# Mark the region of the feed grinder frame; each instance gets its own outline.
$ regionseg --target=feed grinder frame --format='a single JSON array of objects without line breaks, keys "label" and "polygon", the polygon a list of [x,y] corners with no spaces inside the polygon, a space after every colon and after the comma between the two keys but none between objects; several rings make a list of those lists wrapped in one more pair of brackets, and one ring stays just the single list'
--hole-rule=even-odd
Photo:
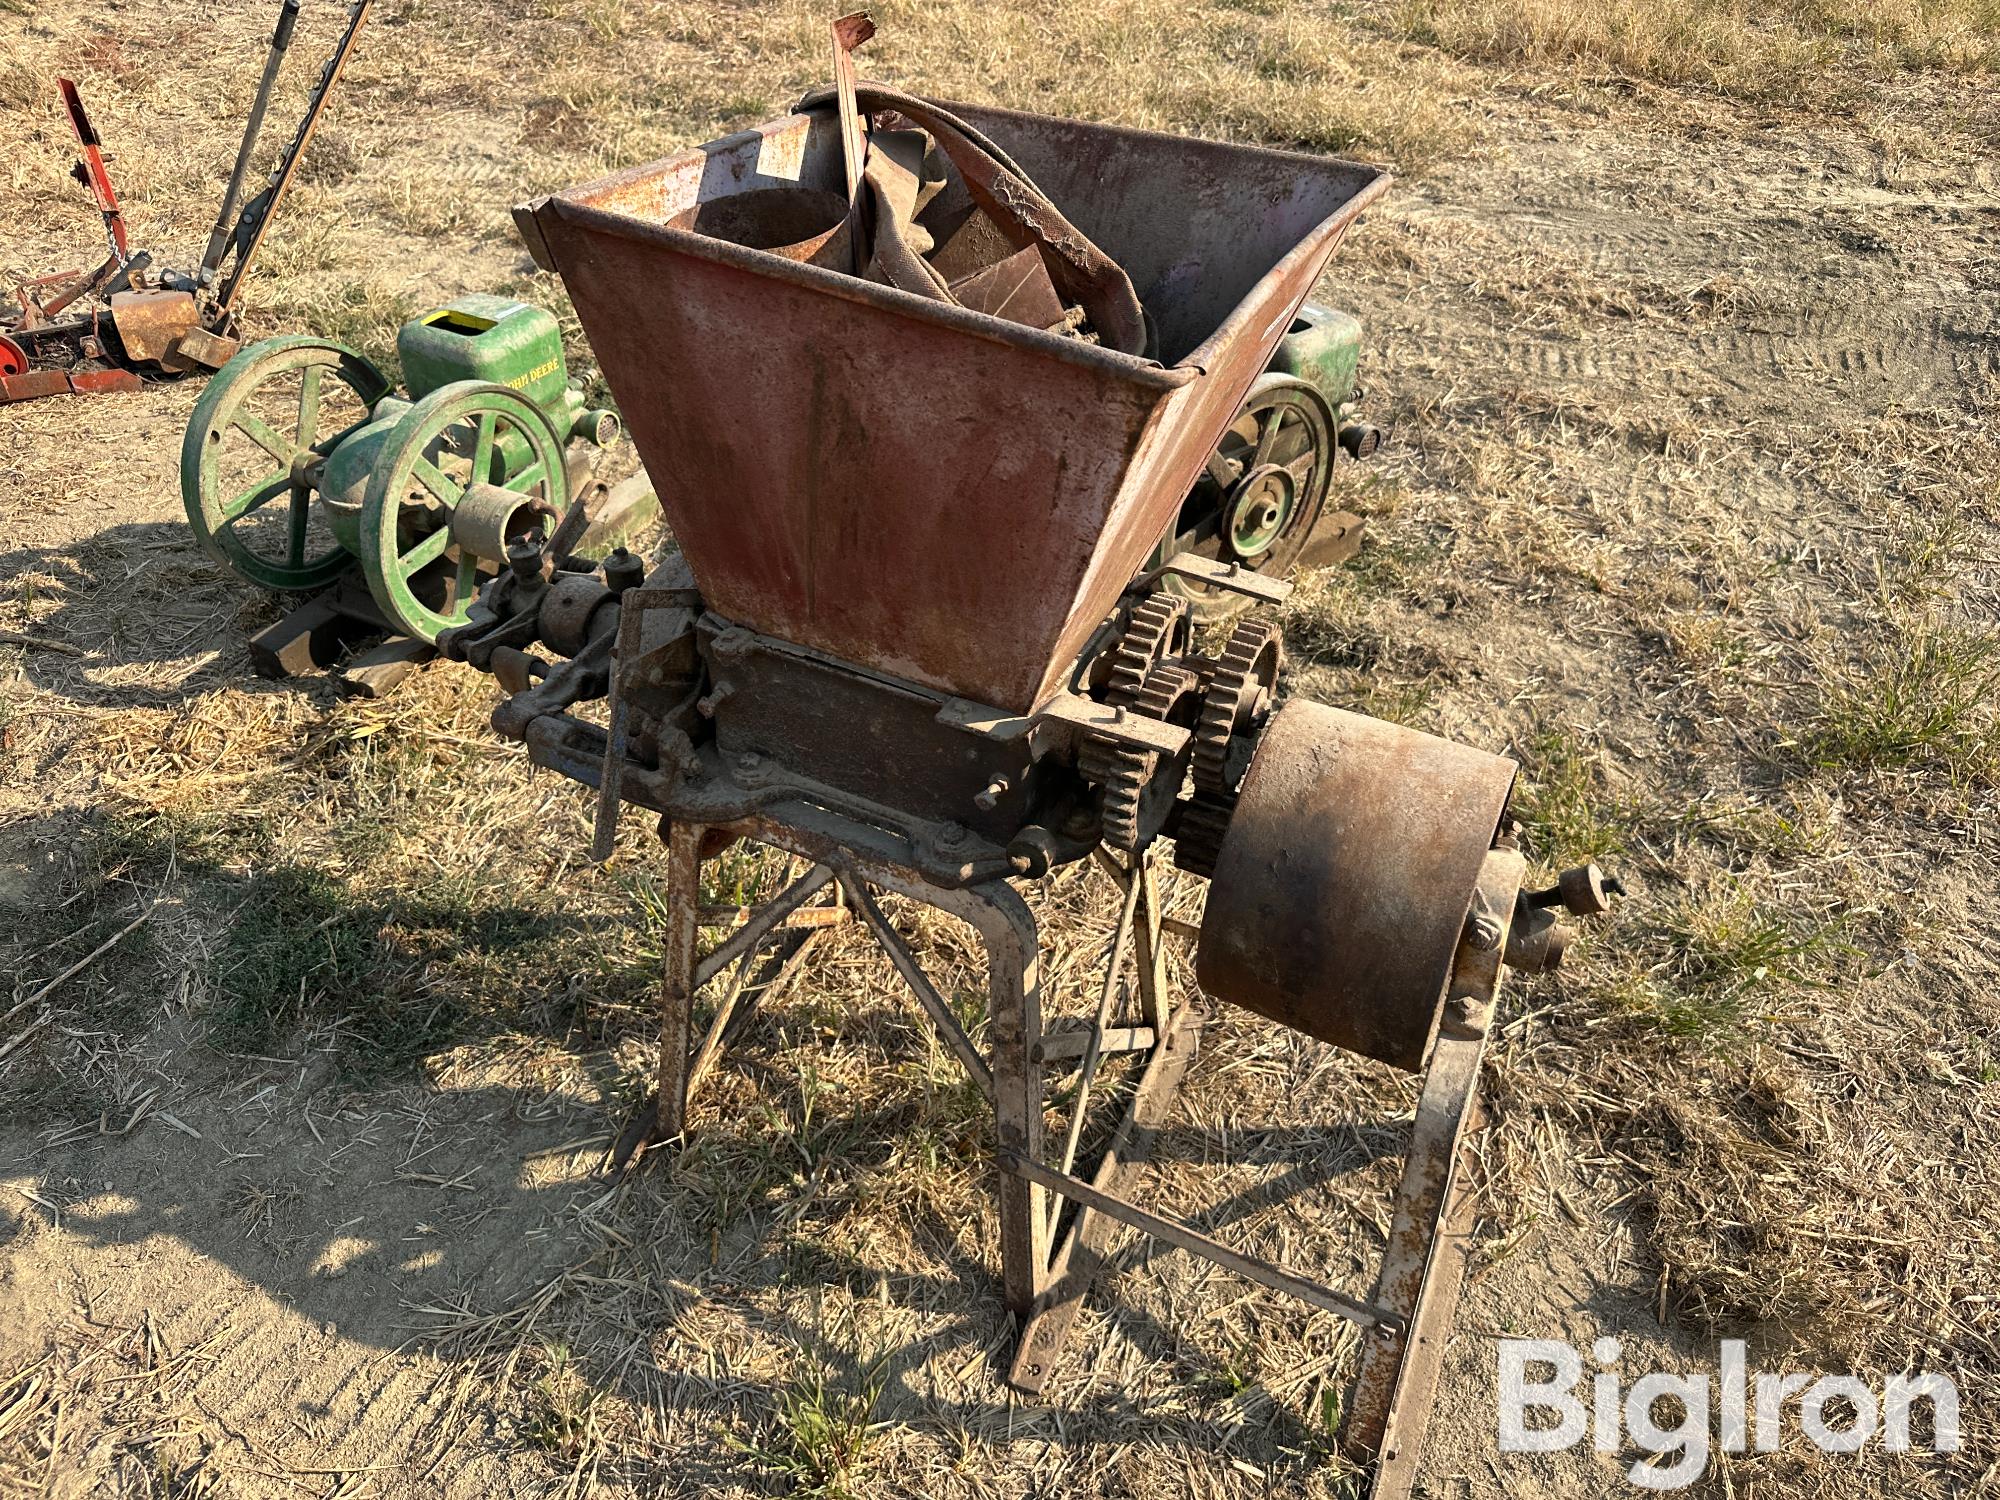
[{"label": "feed grinder frame", "polygon": [[[1212,654],[1194,639],[1180,578],[1272,605],[1290,585],[1190,554],[1149,558],[1340,239],[1387,177],[1361,165],[1005,111],[960,109],[1073,212],[1075,225],[1126,268],[1159,335],[1159,359],[1099,349],[675,227],[675,217],[713,198],[790,186],[827,191],[842,170],[837,119],[821,108],[519,208],[515,217],[538,262],[563,278],[682,548],[641,581],[522,540],[439,651],[496,675],[508,691],[492,722],[541,764],[597,790],[596,858],[608,857],[623,806],[658,814],[668,863],[658,1087],[613,1151],[618,1164],[684,1137],[696,1086],[719,1059],[760,950],[788,928],[853,921],[868,929],[994,1113],[1001,1286],[1022,1331],[1008,1379],[1031,1393],[1049,1384],[1080,1304],[1121,1229],[1136,1229],[1359,1326],[1362,1339],[1341,1438],[1385,1496],[1409,1493],[1464,1260],[1465,1146],[1503,964],[1532,971],[1555,961],[1563,938],[1550,907],[1601,911],[1607,884],[1591,869],[1532,894],[1504,812],[1516,769],[1506,758],[1308,701],[1276,702],[1283,641],[1253,614]],[[1211,1018],[1203,999],[1166,983],[1167,945],[1193,939],[1200,990],[1424,1079],[1381,1258],[1366,1296],[1250,1255],[1135,1201],[1131,1189]],[[1037,921],[1013,883],[1083,859],[1100,861],[1119,887],[1120,909],[1089,1016],[1045,1017]],[[989,1033],[981,1049],[874,898],[881,889],[969,923],[985,952]],[[703,955],[700,864],[744,838],[806,861],[806,873]],[[1081,1160],[1086,1118],[1106,1058],[1128,1057],[1133,1088],[1094,1162]],[[1163,839],[1179,867],[1211,881],[1200,926],[1170,916],[1161,894]],[[1075,1066],[1078,1098],[1061,1137],[1045,1128],[1046,1084]],[[741,965],[701,1038],[694,1035],[695,994],[732,963]],[[573,710],[604,699],[602,725]]]}]

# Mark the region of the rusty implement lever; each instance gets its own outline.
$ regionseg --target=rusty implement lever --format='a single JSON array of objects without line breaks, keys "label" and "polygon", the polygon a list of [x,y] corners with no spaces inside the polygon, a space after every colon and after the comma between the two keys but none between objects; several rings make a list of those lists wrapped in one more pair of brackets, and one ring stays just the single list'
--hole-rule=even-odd
[{"label": "rusty implement lever", "polygon": [[[255,257],[275,213],[293,181],[298,162],[317,129],[333,89],[353,50],[374,0],[355,0],[344,32],[312,90],[306,110],[291,141],[270,176],[265,188],[247,204],[230,237],[237,258],[216,300],[210,328],[218,331],[227,323],[243,279]],[[254,134],[262,119],[254,113],[247,134]],[[273,36],[274,53],[281,53],[278,36]],[[279,35],[289,38],[281,18]]]},{"label": "rusty implement lever", "polygon": [[302,0],[282,0],[254,99],[205,251],[197,267],[186,270],[157,265],[149,251],[133,251],[102,147],[73,80],[57,79],[62,103],[81,151],[71,175],[90,191],[103,224],[109,255],[95,270],[78,269],[33,278],[12,289],[9,305],[0,308],[0,404],[61,393],[94,394],[140,389],[140,369],[176,375],[221,368],[238,351],[234,310],[239,291],[358,39],[373,0],[350,0],[342,35],[309,94],[304,115],[261,190],[245,204],[242,193],[283,61],[293,40]]},{"label": "rusty implement lever", "polygon": [[838,101],[847,195],[851,206],[858,194],[867,144],[858,112],[852,52],[877,34],[875,24],[866,13],[853,13],[831,22],[833,65]]},{"label": "rusty implement lever", "polygon": [[212,280],[232,240],[231,218],[239,201],[243,183],[268,106],[271,93],[295,28],[301,0],[282,0],[282,7],[238,152],[200,268],[199,277],[205,283]]},{"label": "rusty implement lever", "polygon": [[[145,257],[132,257],[121,210],[102,154],[101,141],[84,110],[77,84],[68,78],[57,78],[63,108],[82,152],[70,171],[73,178],[90,191],[103,221],[109,256],[93,271],[78,269],[33,278],[14,289],[13,300],[20,310],[9,313],[14,333],[25,333],[41,328],[81,298],[87,297],[110,285],[116,288],[145,263]],[[5,359],[0,357],[0,374],[18,374]],[[5,388],[0,388],[0,400],[25,399],[21,396],[4,394]]]},{"label": "rusty implement lever", "polygon": [[[852,52],[876,34],[875,24],[866,13],[853,13],[831,22],[832,60],[837,99],[848,211],[851,219],[860,193],[867,149],[867,140],[856,102],[856,81]],[[859,271],[857,249],[846,253],[847,264],[840,268],[852,272]]]},{"label": "rusty implement lever", "polygon": [[131,258],[122,213],[108,174],[102,152],[102,143],[85,112],[76,83],[68,78],[58,78],[58,85],[65,111],[83,154],[71,172],[79,182],[90,190],[103,220],[107,241],[115,268],[122,268]]}]

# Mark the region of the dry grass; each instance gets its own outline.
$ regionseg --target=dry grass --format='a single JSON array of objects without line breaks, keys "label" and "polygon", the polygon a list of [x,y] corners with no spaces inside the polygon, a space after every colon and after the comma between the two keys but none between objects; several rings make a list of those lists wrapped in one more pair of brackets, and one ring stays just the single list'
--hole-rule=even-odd
[{"label": "dry grass", "polygon": [[2000,9],[1989,0],[1710,0],[1615,0],[1611,3],[1583,3],[1579,0],[1400,0],[1389,9],[1401,33],[1454,54],[1511,69],[1557,68],[1762,99],[1786,96],[1823,100],[1860,91],[1869,75],[1913,69],[1986,76],[2000,63]]}]

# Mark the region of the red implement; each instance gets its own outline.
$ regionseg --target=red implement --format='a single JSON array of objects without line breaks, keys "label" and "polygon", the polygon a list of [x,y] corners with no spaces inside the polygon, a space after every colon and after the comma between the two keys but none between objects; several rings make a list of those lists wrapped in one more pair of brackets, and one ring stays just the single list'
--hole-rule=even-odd
[{"label": "red implement", "polygon": [[108,243],[118,266],[123,266],[130,254],[122,213],[102,155],[102,144],[83,107],[76,84],[71,79],[59,78],[58,83],[65,111],[83,152],[71,175],[91,191],[104,222]]}]

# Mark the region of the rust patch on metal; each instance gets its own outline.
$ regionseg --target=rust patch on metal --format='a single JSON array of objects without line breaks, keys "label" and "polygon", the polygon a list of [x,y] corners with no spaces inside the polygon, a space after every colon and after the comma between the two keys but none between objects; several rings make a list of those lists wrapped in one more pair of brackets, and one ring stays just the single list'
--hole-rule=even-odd
[{"label": "rust patch on metal", "polygon": [[1028,713],[1059,690],[1070,664],[1154,546],[1346,229],[1387,185],[1386,174],[1359,164],[997,110],[952,106],[952,113],[1003,149],[1130,277],[1160,334],[1160,361],[1117,352],[671,227],[676,216],[710,200],[778,187],[840,193],[843,181],[838,123],[829,112],[802,114],[539,201],[523,214],[569,291],[705,598],[720,612],[758,631],[1003,710]]},{"label": "rust patch on metal", "polygon": [[1259,745],[1219,854],[1201,931],[1196,973],[1204,991],[1316,1037],[1412,1071],[1422,1068],[1434,1035],[1471,901],[1515,776],[1513,761],[1397,725],[1308,702],[1293,701],[1277,712]]},{"label": "rust patch on metal", "polygon": [[185,335],[199,326],[199,314],[194,296],[188,292],[146,291],[115,293],[110,299],[111,320],[126,358],[133,363],[161,363]]}]

